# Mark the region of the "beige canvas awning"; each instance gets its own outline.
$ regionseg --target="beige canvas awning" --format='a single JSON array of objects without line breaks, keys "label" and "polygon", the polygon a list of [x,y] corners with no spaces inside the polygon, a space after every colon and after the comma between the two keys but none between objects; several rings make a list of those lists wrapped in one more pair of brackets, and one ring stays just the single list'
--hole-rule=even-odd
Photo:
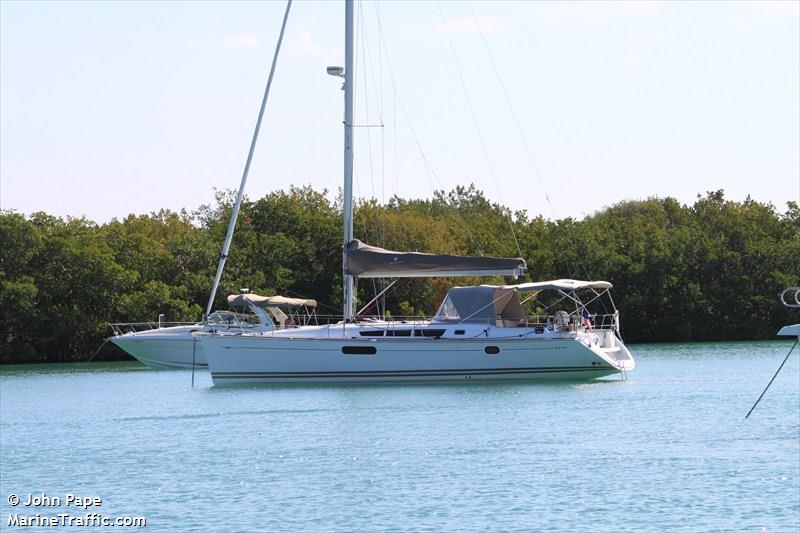
[{"label": "beige canvas awning", "polygon": [[244,306],[250,304],[260,307],[286,307],[290,308],[307,307],[317,307],[317,302],[312,299],[291,298],[282,296],[262,296],[254,294],[239,294],[237,295],[229,295],[227,299],[229,306]]}]

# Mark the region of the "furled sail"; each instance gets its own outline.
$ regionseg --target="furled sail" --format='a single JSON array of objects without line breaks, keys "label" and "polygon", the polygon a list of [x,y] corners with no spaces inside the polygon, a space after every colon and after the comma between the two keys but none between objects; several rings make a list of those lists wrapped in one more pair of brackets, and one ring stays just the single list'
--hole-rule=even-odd
[{"label": "furled sail", "polygon": [[493,276],[500,275],[516,277],[524,273],[527,266],[523,258],[507,258],[472,256],[463,256],[393,251],[367,245],[357,239],[348,243],[346,250],[346,270],[348,275],[365,278],[434,277],[467,276]]}]

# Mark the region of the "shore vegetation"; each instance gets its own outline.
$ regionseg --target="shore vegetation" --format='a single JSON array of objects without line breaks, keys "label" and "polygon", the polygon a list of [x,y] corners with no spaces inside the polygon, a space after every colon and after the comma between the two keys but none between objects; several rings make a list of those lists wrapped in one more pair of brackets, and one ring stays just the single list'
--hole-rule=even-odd
[{"label": "shore vegetation", "polygon": [[[416,201],[394,197],[384,205],[370,199],[358,202],[355,212],[355,235],[365,242],[388,249],[516,257],[522,253],[530,270],[519,282],[563,278],[611,280],[626,342],[698,341],[772,339],[779,326],[798,319],[777,301],[782,288],[800,284],[800,206],[791,200],[782,208],[748,199],[739,202],[726,199],[722,190],[699,195],[691,206],[670,198],[622,201],[581,219],[551,220],[494,204],[472,185]],[[220,192],[214,205],[205,205],[193,211],[161,211],[145,215],[130,215],[101,225],[85,218],[62,218],[40,212],[26,215],[12,211],[0,211],[0,363],[83,361],[111,334],[108,323],[154,321],[162,313],[167,321],[200,321],[231,212],[233,193]],[[320,313],[337,314],[341,306],[341,202],[309,187],[294,187],[244,202],[217,298],[217,308],[225,308],[225,297],[247,287],[254,293],[309,297],[321,302]],[[387,308],[393,315],[431,315],[452,284],[504,283],[503,279],[406,279],[387,297]],[[362,280],[359,290],[361,304],[374,296],[372,280]],[[119,358],[122,354],[108,343],[97,359]]]}]

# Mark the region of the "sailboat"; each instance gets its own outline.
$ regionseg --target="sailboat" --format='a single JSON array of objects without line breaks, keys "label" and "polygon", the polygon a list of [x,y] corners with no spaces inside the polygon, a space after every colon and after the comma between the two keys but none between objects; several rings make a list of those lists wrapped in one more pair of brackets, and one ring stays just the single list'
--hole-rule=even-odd
[{"label": "sailboat", "polygon": [[[451,288],[431,320],[408,320],[362,319],[355,311],[355,281],[360,278],[463,276],[520,276],[528,267],[522,258],[473,257],[393,251],[367,245],[353,238],[353,173],[354,11],[353,0],[345,0],[345,67],[328,67],[329,74],[344,78],[343,295],[343,319],[339,323],[262,332],[196,332],[207,358],[214,385],[281,383],[420,381],[455,381],[557,379],[589,379],[632,370],[636,363],[620,337],[619,314],[610,298],[611,284],[605,281],[558,280],[512,285],[483,285]],[[522,306],[532,300],[544,302],[545,293],[554,293],[554,303],[535,307],[552,313],[529,317]],[[611,312],[591,315],[586,306],[606,297]]]}]

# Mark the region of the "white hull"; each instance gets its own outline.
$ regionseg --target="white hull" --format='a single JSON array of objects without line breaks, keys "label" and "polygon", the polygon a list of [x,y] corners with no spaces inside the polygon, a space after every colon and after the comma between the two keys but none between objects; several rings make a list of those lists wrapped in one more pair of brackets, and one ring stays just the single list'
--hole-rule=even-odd
[{"label": "white hull", "polygon": [[116,334],[109,340],[147,366],[159,369],[190,368],[204,368],[208,367],[205,353],[200,342],[192,334],[201,331],[214,332],[212,331],[261,333],[274,330],[271,321],[261,309],[254,308],[255,314],[261,323],[252,325],[245,321],[239,321],[234,313],[228,312],[217,312],[211,315],[209,323],[188,324],[132,331],[123,334],[124,329],[131,329],[140,324],[111,324]]},{"label": "white hull", "polygon": [[201,343],[192,336],[192,332],[202,330],[204,326],[199,325],[179,326],[155,329],[113,337],[109,340],[147,366],[160,369],[181,368],[192,368],[193,362],[196,368],[207,368],[207,359]]},{"label": "white hull", "polygon": [[522,338],[509,335],[504,338],[380,338],[327,338],[291,337],[276,334],[254,335],[199,334],[215,385],[286,383],[368,383],[398,381],[468,381],[545,380],[588,380],[634,369],[633,359],[621,341],[606,351],[591,342],[589,335],[579,338]]}]

